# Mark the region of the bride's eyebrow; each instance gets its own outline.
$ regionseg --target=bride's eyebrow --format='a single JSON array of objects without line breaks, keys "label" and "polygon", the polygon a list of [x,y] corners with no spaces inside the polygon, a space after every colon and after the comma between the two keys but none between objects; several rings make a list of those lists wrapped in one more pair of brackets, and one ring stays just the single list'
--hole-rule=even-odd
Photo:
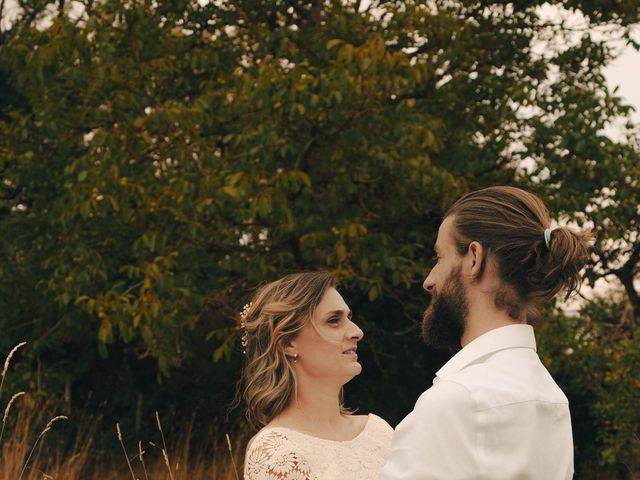
[{"label": "bride's eyebrow", "polygon": [[[326,314],[324,317],[329,318],[335,315],[340,316],[344,315],[345,311],[343,310],[338,309],[338,310],[331,311]],[[350,309],[347,311],[347,315],[348,319],[351,319],[353,315],[352,311]]]}]

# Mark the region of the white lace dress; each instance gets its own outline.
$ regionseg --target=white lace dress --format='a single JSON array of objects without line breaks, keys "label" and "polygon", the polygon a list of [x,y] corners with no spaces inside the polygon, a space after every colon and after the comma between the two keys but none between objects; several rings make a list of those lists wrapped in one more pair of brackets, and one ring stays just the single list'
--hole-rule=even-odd
[{"label": "white lace dress", "polygon": [[377,480],[381,470],[386,461],[393,431],[387,422],[375,415],[369,414],[365,427],[354,439],[347,441],[336,441],[323,439],[282,427],[266,427],[257,434],[246,453],[244,473],[244,480]]}]

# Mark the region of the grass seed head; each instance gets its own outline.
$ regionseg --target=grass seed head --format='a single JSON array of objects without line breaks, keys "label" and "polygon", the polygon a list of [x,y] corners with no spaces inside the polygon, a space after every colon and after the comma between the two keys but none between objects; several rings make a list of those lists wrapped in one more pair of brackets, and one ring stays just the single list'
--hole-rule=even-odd
[{"label": "grass seed head", "polygon": [[9,352],[9,353],[6,358],[5,361],[2,373],[2,377],[4,378],[8,370],[12,357],[16,352],[19,349],[26,345],[27,342],[22,342],[18,344]]},{"label": "grass seed head", "polygon": [[13,404],[17,399],[23,395],[27,392],[22,391],[17,393],[12,396],[7,405],[4,412],[3,419],[3,423],[5,423],[8,417],[10,411]]},{"label": "grass seed head", "polygon": [[22,342],[18,344],[9,352],[9,353],[6,358],[5,361],[1,376],[0,385],[0,393],[1,393],[6,374],[10,365],[11,360],[16,351],[26,345],[26,342]]}]

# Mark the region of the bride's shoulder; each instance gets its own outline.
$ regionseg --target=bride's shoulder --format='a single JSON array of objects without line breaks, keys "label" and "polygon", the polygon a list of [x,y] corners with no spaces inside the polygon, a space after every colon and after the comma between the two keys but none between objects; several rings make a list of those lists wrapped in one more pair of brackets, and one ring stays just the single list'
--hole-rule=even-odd
[{"label": "bride's shoulder", "polygon": [[296,445],[289,440],[285,432],[275,427],[264,427],[248,442],[245,457],[244,480],[294,478],[304,480],[317,480],[311,471],[305,457],[300,454]]},{"label": "bride's shoulder", "polygon": [[249,452],[256,449],[272,448],[281,446],[287,442],[288,440],[286,433],[275,427],[267,425],[257,432],[247,443],[246,451]]},{"label": "bride's shoulder", "polygon": [[384,433],[389,434],[393,434],[393,429],[387,421],[377,415],[371,413],[367,416],[368,418],[368,423],[372,428]]},{"label": "bride's shoulder", "polygon": [[360,431],[364,429],[369,423],[371,416],[372,415],[353,415],[353,414],[349,416],[349,417],[352,423],[354,430]]}]

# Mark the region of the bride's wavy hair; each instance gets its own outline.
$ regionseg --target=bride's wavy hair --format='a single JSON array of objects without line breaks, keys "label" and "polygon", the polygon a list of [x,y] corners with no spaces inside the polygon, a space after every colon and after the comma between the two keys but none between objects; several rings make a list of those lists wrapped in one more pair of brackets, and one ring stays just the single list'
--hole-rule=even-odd
[{"label": "bride's wavy hair", "polygon": [[290,274],[276,281],[261,286],[254,294],[250,304],[244,311],[243,322],[246,330],[244,340],[245,359],[239,391],[246,405],[246,418],[254,428],[260,428],[277,416],[295,399],[297,386],[296,375],[290,359],[285,355],[284,348],[311,320],[317,307],[326,291],[335,286],[335,281],[329,272],[319,271]]}]

